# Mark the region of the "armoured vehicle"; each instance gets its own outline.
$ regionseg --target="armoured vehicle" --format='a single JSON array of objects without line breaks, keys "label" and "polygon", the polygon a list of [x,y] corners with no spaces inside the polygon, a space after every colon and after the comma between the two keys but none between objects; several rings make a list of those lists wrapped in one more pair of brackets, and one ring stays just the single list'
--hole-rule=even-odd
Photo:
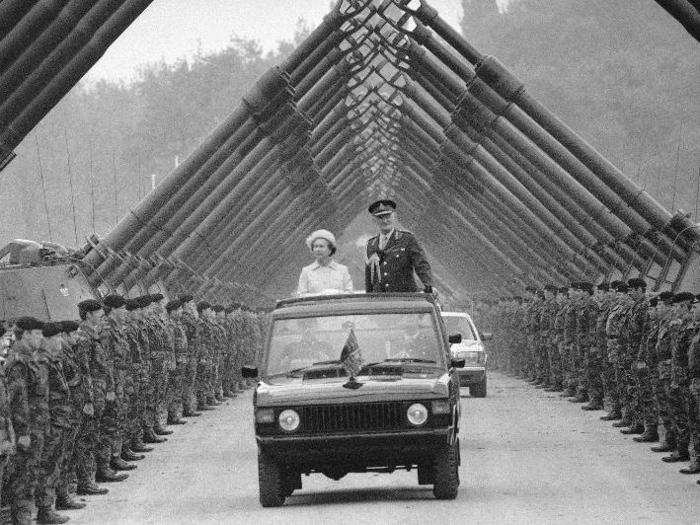
[{"label": "armoured vehicle", "polygon": [[0,250],[0,320],[6,323],[22,316],[33,316],[43,320],[77,319],[76,304],[84,299],[98,297],[98,291],[88,283],[82,268],[79,256],[56,244],[17,239],[9,243]]},{"label": "armoured vehicle", "polygon": [[258,447],[259,495],[262,506],[278,506],[302,484],[302,474],[321,473],[336,481],[351,472],[393,472],[398,469],[417,469],[419,485],[432,485],[435,498],[454,499],[459,485],[459,380],[455,369],[465,363],[450,357],[449,344],[459,342],[459,336],[449,338],[432,295],[420,293],[400,294],[347,294],[290,299],[278,302],[274,311],[259,369],[244,367],[244,377],[260,377],[254,396],[255,431]]}]

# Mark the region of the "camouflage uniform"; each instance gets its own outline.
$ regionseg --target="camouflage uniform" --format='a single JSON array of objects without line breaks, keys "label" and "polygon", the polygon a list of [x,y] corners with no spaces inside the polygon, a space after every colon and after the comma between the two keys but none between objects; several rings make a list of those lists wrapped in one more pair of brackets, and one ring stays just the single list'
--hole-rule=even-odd
[{"label": "camouflage uniform", "polygon": [[690,378],[689,395],[689,410],[691,426],[690,428],[691,440],[694,453],[694,460],[696,467],[700,467],[700,368],[700,330],[696,330],[695,334],[688,349],[688,370]]},{"label": "camouflage uniform", "polygon": [[[624,387],[621,391],[621,400],[629,415],[630,420],[634,423],[641,423],[645,418],[645,410],[641,405],[641,394],[637,387],[639,381],[648,382],[648,375],[645,369],[636,369],[634,364],[644,340],[648,319],[648,301],[644,296],[633,302],[628,309],[624,332],[627,343],[621,356],[620,367],[623,371],[623,381]],[[652,414],[646,414],[647,422],[653,424],[649,419]]]},{"label": "camouflage uniform", "polygon": [[18,445],[16,455],[13,462],[13,468],[8,480],[8,492],[11,498],[10,504],[13,517],[18,521],[29,518],[39,479],[41,460],[45,439],[50,427],[49,400],[49,379],[48,362],[44,357],[27,346],[20,340],[12,347],[12,354],[6,366],[7,372],[7,386],[9,403],[13,427],[18,438],[24,436],[30,436],[30,444],[27,450]]},{"label": "camouflage uniform", "polygon": [[71,345],[64,341],[63,348],[63,371],[70,393],[70,401],[71,409],[69,417],[70,427],[65,433],[66,444],[63,458],[61,459],[59,479],[56,490],[60,497],[67,498],[69,493],[69,485],[76,476],[76,467],[79,455],[76,449],[76,441],[83,426],[90,423],[90,417],[84,414],[83,409],[85,405],[93,403],[93,389],[89,366],[89,355],[77,351],[85,350],[85,346]]},{"label": "camouflage uniform", "polygon": [[108,436],[102,432],[102,419],[104,415],[107,402],[106,397],[109,392],[114,392],[114,373],[111,361],[100,343],[98,328],[84,321],[77,332],[75,347],[77,354],[86,356],[89,360],[89,367],[91,378],[94,416],[85,420],[76,441],[77,465],[78,484],[84,486],[91,484],[94,473],[98,450],[111,450],[111,442]]},{"label": "camouflage uniform", "polygon": [[612,371],[607,356],[607,344],[606,325],[608,317],[615,303],[614,298],[603,295],[597,299],[597,305],[595,323],[595,333],[589,353],[586,369],[588,377],[587,380],[589,395],[592,403],[603,405],[605,397],[608,392],[606,386],[610,384],[614,379],[614,371],[611,376]]},{"label": "camouflage uniform", "polygon": [[668,312],[659,323],[654,351],[653,360],[656,364],[656,376],[653,384],[656,407],[660,418],[666,430],[665,439],[673,448],[677,445],[677,430],[671,408],[672,352],[673,341],[675,329],[671,328],[674,319],[673,312]]},{"label": "camouflage uniform", "polygon": [[597,304],[591,295],[586,292],[586,295],[576,301],[576,331],[578,335],[577,339],[574,345],[573,360],[573,367],[576,378],[577,386],[577,395],[587,398],[589,389],[588,380],[590,374],[588,370],[593,359],[591,354],[592,350],[596,343],[596,334]]},{"label": "camouflage uniform", "polygon": [[71,428],[72,411],[69,388],[63,372],[62,355],[53,355],[48,352],[44,352],[48,367],[49,399],[50,425],[45,440],[41,458],[39,476],[36,493],[36,503],[38,508],[51,508],[54,502],[60,473],[60,465],[66,453],[67,438]]},{"label": "camouflage uniform", "polygon": [[[626,350],[625,329],[627,311],[631,304],[631,299],[626,294],[618,297],[615,304],[611,310],[606,323],[607,349],[607,357],[610,368],[610,373],[606,378],[606,390],[610,399],[612,412],[617,412],[621,411],[625,394],[625,377],[626,371],[623,363]],[[623,414],[625,420],[629,420],[629,415]]]},{"label": "camouflage uniform", "polygon": [[185,411],[184,384],[188,366],[188,343],[186,329],[180,318],[172,314],[171,319],[175,365],[174,370],[170,373],[168,388],[168,416],[169,420],[177,420]]},{"label": "camouflage uniform", "polygon": [[124,322],[124,334],[129,346],[129,355],[130,373],[127,379],[127,406],[126,411],[128,424],[125,431],[128,437],[124,444],[141,443],[145,418],[148,388],[150,380],[150,361],[149,342],[147,336],[145,324],[142,320],[132,316]]},{"label": "camouflage uniform", "polygon": [[196,392],[198,364],[201,345],[200,338],[200,324],[197,319],[192,313],[185,311],[181,317],[181,321],[185,330],[185,335],[187,343],[186,355],[187,363],[183,381],[183,401],[185,413],[190,412],[196,408]]},{"label": "camouflage uniform", "polygon": [[0,495],[2,491],[4,475],[6,465],[14,455],[16,450],[16,442],[10,409],[8,393],[6,387],[6,380],[3,367],[0,367]]},{"label": "camouflage uniform", "polygon": [[678,319],[674,320],[671,324],[675,336],[672,348],[670,398],[672,415],[677,433],[677,450],[681,456],[687,456],[690,439],[691,414],[690,383],[688,361],[689,351],[697,326],[689,313]]},{"label": "camouflage uniform", "polygon": [[147,329],[147,336],[149,343],[150,374],[148,383],[144,387],[145,405],[144,430],[148,433],[153,431],[153,427],[158,421],[158,410],[163,402],[164,404],[166,371],[166,349],[167,343],[165,331],[153,315],[149,315],[145,320],[145,325]]}]

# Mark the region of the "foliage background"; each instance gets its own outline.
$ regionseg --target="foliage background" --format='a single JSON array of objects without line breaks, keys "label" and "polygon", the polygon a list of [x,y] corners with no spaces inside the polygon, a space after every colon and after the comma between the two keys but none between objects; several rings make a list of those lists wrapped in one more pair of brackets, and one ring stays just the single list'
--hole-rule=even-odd
[{"label": "foliage background", "polygon": [[[700,63],[697,43],[669,16],[650,0],[513,0],[508,2],[489,0],[462,0],[465,14],[460,30],[482,52],[495,55],[525,81],[530,91],[669,209],[681,208],[696,214],[700,144]],[[128,85],[108,82],[76,86],[17,149],[18,156],[0,175],[0,243],[15,238],[45,239],[71,246],[83,245],[85,236],[94,231],[103,236],[151,187],[171,171],[178,160],[183,160],[238,104],[247,87],[270,66],[280,62],[295,43],[282,43],[276,52],[264,54],[255,42],[233,39],[229,47],[217,53],[200,55],[174,64],[154,63],[143,69],[139,80]],[[301,23],[296,40],[302,39],[308,30]]]}]

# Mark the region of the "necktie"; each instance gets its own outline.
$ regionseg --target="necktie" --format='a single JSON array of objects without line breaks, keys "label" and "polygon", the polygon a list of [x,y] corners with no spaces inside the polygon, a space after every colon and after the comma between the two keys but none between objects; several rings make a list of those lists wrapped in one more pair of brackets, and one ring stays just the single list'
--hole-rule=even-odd
[{"label": "necktie", "polygon": [[384,249],[387,243],[387,236],[382,234],[379,239],[379,249],[382,250]]}]

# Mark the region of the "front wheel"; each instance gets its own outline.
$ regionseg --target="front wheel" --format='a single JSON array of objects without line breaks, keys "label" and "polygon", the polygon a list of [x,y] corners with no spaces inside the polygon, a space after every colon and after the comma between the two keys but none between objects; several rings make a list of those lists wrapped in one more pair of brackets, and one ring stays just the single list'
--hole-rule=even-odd
[{"label": "front wheel", "polygon": [[258,449],[259,498],[260,504],[264,507],[277,507],[283,505],[285,500],[285,487],[283,481],[282,471],[278,462],[272,457]]},{"label": "front wheel", "polygon": [[457,495],[460,482],[459,477],[459,439],[455,439],[453,444],[442,447],[437,453],[434,459],[434,482],[433,491],[435,498],[440,500],[455,499]]}]

